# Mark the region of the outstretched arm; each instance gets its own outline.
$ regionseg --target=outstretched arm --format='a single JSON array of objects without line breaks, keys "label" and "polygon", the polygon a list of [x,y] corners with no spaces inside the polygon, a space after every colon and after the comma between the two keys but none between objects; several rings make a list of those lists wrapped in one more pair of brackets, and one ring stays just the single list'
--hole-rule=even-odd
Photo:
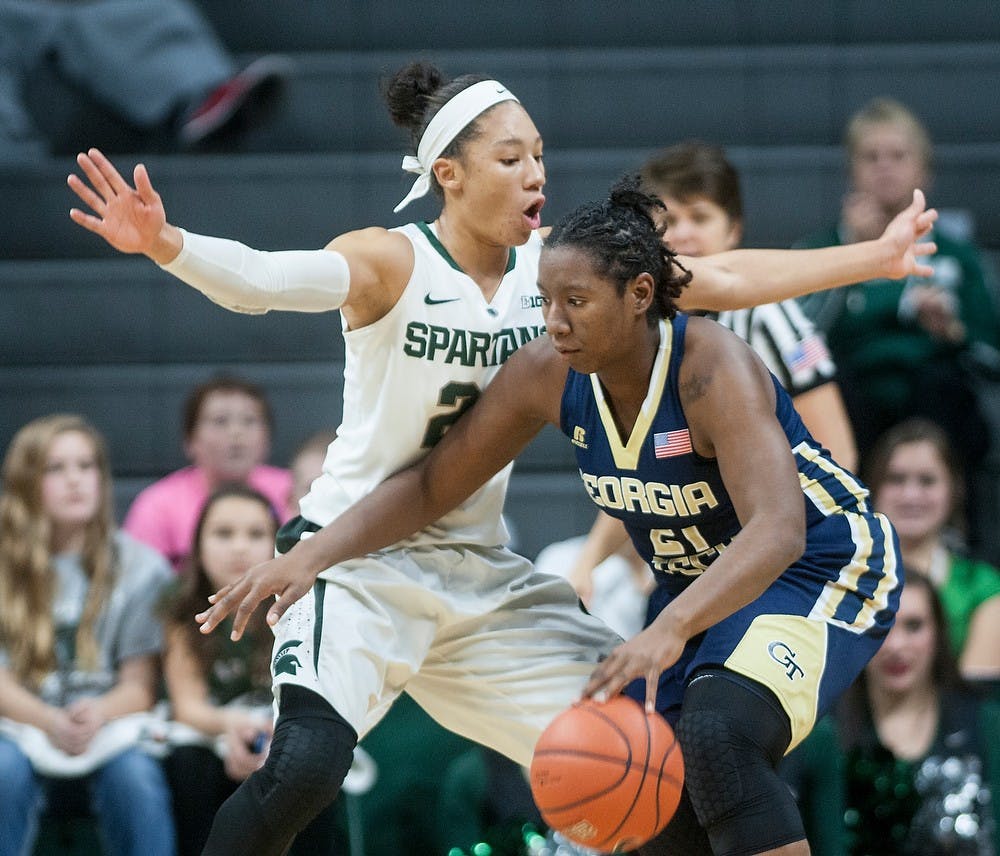
[{"label": "outstretched arm", "polygon": [[681,257],[680,262],[694,274],[691,284],[681,294],[679,304],[684,310],[699,309],[719,311],[775,302],[857,282],[880,278],[899,279],[909,275],[930,276],[934,271],[919,258],[934,252],[937,247],[931,242],[921,242],[938,216],[935,209],[926,209],[923,191],[915,190],[912,204],[893,219],[878,239],[843,246],[796,250],[734,250],[702,258]]},{"label": "outstretched arm", "polygon": [[283,555],[250,569],[240,580],[211,596],[212,607],[195,617],[204,633],[210,632],[235,608],[233,639],[239,639],[253,610],[268,596],[278,597],[267,613],[267,622],[273,626],[285,611],[311,588],[321,570],[386,547],[420,530],[453,509],[515,458],[548,421],[558,421],[560,398],[566,370],[556,357],[546,337],[521,348],[504,366],[474,406],[451,427],[435,448],[423,460],[385,480],[380,486],[310,538],[300,542]]},{"label": "outstretched arm", "polygon": [[217,303],[232,310],[254,314],[274,309],[313,312],[342,309],[351,327],[363,326],[381,317],[395,304],[412,271],[413,259],[411,243],[401,234],[373,228],[341,235],[322,250],[258,251],[236,241],[186,232],[167,221],[164,205],[143,164],[135,166],[132,187],[98,148],[78,155],[76,160],[87,180],[73,173],[67,179],[69,186],[93,213],[74,208],[69,212],[72,221],[101,237],[120,252],[146,256]]}]

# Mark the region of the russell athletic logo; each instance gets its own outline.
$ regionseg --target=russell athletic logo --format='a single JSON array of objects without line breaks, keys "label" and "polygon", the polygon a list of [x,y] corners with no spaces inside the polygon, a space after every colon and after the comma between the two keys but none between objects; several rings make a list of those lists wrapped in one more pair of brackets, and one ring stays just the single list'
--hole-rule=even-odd
[{"label": "russell athletic logo", "polygon": [[302,640],[292,640],[282,645],[277,652],[273,660],[272,669],[275,676],[286,673],[294,676],[302,665],[297,655],[293,650],[302,644]]}]

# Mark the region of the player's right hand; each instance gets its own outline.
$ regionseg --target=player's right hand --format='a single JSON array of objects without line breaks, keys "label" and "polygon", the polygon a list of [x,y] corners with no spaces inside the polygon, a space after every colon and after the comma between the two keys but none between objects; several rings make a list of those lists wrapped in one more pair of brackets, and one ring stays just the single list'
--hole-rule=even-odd
[{"label": "player's right hand", "polygon": [[70,209],[70,217],[75,223],[105,239],[113,248],[125,253],[143,253],[160,263],[170,261],[180,250],[183,241],[177,229],[167,224],[165,210],[159,194],[153,189],[145,166],[139,163],[134,170],[135,187],[129,185],[111,162],[96,147],[77,155],[77,162],[88,181],[75,174],[68,175],[67,184],[91,210],[91,214],[76,208]]},{"label": "player's right hand", "polygon": [[311,589],[316,579],[316,574],[304,569],[301,563],[295,560],[290,552],[250,568],[239,580],[224,587],[209,597],[210,607],[194,617],[204,634],[212,632],[235,608],[235,613],[231,638],[235,641],[241,637],[251,615],[264,599],[276,596],[276,601],[269,609],[266,618],[268,624],[273,627],[288,608]]}]

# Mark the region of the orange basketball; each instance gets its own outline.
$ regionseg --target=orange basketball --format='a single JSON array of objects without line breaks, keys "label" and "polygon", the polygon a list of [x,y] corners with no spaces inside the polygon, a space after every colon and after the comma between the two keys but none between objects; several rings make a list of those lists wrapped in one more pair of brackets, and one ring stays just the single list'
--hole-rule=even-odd
[{"label": "orange basketball", "polygon": [[658,834],[667,824],[679,804],[684,775],[682,755],[672,728],[659,714],[647,715],[641,704],[621,694],[602,704],[588,699],[572,706],[554,719],[537,741],[530,769],[530,784],[535,801],[546,824],[580,845],[605,852],[619,852],[637,848]]}]

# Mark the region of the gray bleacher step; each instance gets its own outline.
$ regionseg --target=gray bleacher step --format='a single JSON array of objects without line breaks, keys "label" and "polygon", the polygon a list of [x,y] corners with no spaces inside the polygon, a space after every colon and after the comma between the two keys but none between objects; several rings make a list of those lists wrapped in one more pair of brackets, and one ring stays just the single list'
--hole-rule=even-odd
[{"label": "gray bleacher step", "polygon": [[133,363],[286,362],[343,361],[344,351],[339,313],[270,312],[263,315],[238,314],[222,308],[143,257],[120,257],[111,259],[47,260],[0,262],[0,275],[4,298],[0,305],[0,365],[120,364]]},{"label": "gray bleacher step", "polygon": [[1000,39],[1000,17],[992,0],[953,0],[946,9],[928,0],[877,2],[866,0],[833,0],[805,5],[798,0],[715,0],[693,3],[688,0],[632,0],[622,4],[602,0],[540,0],[530,3],[506,0],[469,4],[467,0],[436,0],[432,3],[402,3],[397,0],[296,0],[295,5],[239,0],[198,0],[224,41],[238,50],[368,50],[391,49],[426,52],[444,49],[536,46],[550,48],[584,45],[613,47],[776,44],[809,41],[821,44]]},{"label": "gray bleacher step", "polygon": [[[194,231],[238,239],[260,249],[321,247],[337,233],[368,225],[390,225],[437,216],[437,207],[430,196],[395,216],[391,210],[410,185],[395,153],[360,155],[307,155],[145,158],[172,222]],[[742,174],[746,204],[746,245],[785,247],[806,234],[824,227],[837,215],[845,186],[843,154],[839,146],[732,148],[728,152]],[[0,174],[0,184],[6,188],[4,217],[0,219],[0,248],[7,259],[68,258],[111,258],[117,255],[98,238],[73,224],[66,214],[76,198],[65,186],[65,174],[76,165],[67,160],[55,160],[29,168]],[[1000,245],[1000,148],[1000,143],[937,146],[932,203],[942,208],[968,209],[980,241],[987,246]],[[543,220],[549,224],[576,205],[604,195],[609,185],[625,172],[637,168],[653,149],[552,150],[546,156],[549,182]],[[134,158],[117,158],[122,169],[131,175]]]},{"label": "gray bleacher step", "polygon": [[[500,78],[527,106],[549,148],[612,148],[627,139],[631,147],[660,146],[691,135],[726,145],[837,145],[849,116],[874,95],[893,95],[923,116],[925,104],[935,105],[923,117],[935,143],[995,141],[1000,135],[1000,113],[993,108],[993,82],[1000,78],[1000,43],[847,46],[816,45],[515,50],[451,51],[437,59],[448,73],[482,72]],[[240,145],[250,151],[293,149],[374,151],[401,137],[377,95],[379,77],[404,65],[411,57],[402,53],[350,53],[298,54],[286,98],[273,123],[249,131]]]},{"label": "gray bleacher step", "polygon": [[[482,71],[504,81],[526,104],[550,148],[601,148],[621,145],[626,138],[631,147],[659,146],[687,137],[699,137],[726,145],[837,145],[848,117],[872,96],[888,94],[907,103],[925,120],[933,140],[939,144],[987,142],[1000,138],[1000,113],[993,107],[993,84],[1000,76],[1000,42],[861,45],[818,44],[687,47],[450,50],[434,58],[450,74]],[[283,96],[268,121],[249,125],[242,137],[225,139],[226,151],[373,152],[405,145],[405,134],[392,125],[378,92],[379,79],[413,58],[408,52],[302,52],[290,56],[292,67]],[[94,143],[115,152],[157,149],[149,135],[130,132],[98,105],[81,106],[81,94],[51,80],[34,97],[38,123],[46,129],[60,155]]]}]

